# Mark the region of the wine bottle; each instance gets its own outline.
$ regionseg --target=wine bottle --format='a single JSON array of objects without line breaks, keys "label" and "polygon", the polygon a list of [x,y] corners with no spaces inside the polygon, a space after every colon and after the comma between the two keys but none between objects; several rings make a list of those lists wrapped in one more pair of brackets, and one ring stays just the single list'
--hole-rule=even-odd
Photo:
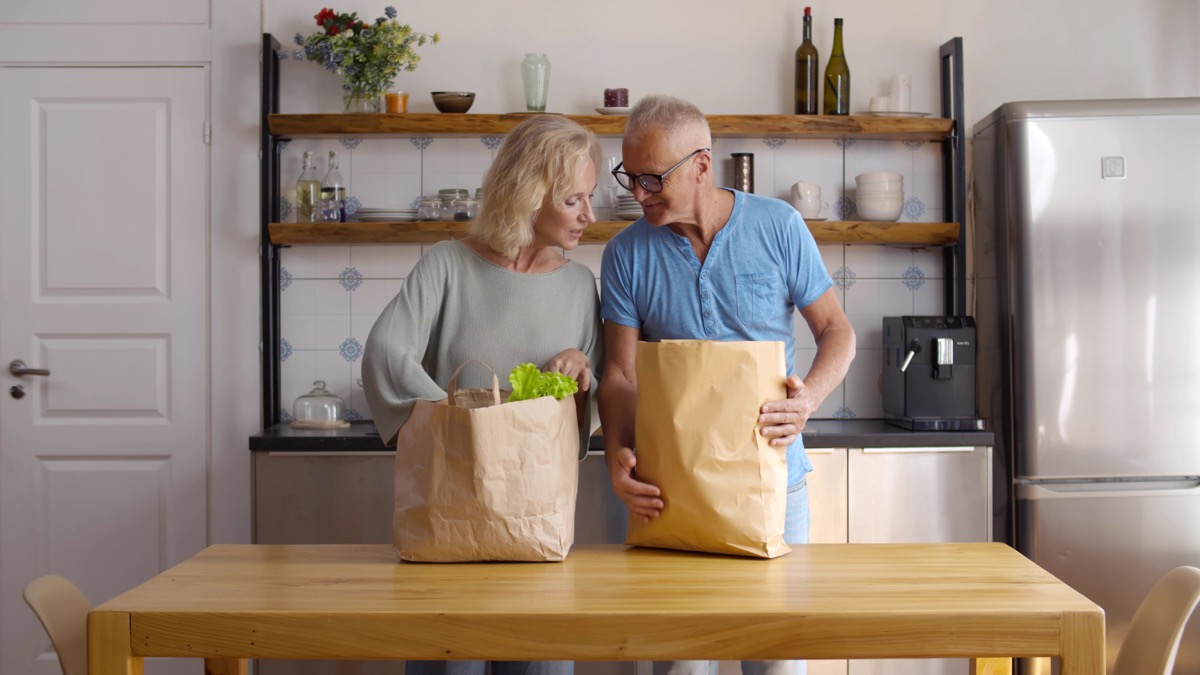
[{"label": "wine bottle", "polygon": [[318,220],[317,216],[320,197],[320,182],[317,175],[313,151],[304,151],[303,156],[303,166],[301,174],[296,184],[296,222],[313,222]]},{"label": "wine bottle", "polygon": [[834,34],[831,52],[824,77],[824,90],[823,113],[827,115],[849,115],[850,99],[850,73],[843,49],[843,18],[834,18]]},{"label": "wine bottle", "polygon": [[320,188],[321,198],[319,220],[326,221],[345,221],[345,184],[338,167],[337,151],[329,151],[329,166],[321,182]]},{"label": "wine bottle", "polygon": [[796,51],[795,56],[795,114],[818,114],[820,110],[819,87],[819,65],[818,52],[812,42],[812,26],[811,7],[805,7],[803,19],[803,41]]}]

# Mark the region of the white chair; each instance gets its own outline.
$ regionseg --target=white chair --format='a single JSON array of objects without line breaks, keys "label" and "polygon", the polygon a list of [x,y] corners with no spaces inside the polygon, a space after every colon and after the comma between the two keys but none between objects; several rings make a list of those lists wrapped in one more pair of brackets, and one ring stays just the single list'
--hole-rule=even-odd
[{"label": "white chair", "polygon": [[93,606],[80,590],[70,581],[58,575],[45,575],[29,583],[24,592],[24,599],[35,613],[49,636],[58,656],[63,675],[87,675],[87,615]]},{"label": "white chair", "polygon": [[1171,675],[1183,632],[1200,599],[1200,569],[1189,566],[1180,566],[1169,571],[1161,577],[1139,606],[1119,650],[1114,666],[1114,675]]}]

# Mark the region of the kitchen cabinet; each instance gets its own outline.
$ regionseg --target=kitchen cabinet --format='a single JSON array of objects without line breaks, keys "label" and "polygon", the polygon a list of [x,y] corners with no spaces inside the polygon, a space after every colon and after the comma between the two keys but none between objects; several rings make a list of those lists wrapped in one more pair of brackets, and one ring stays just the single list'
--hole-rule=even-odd
[{"label": "kitchen cabinet", "polygon": [[[992,446],[953,446],[834,448],[811,448],[807,451],[815,469],[808,477],[811,514],[810,540],[814,543],[899,543],[986,542],[992,540]],[[969,663],[964,659],[922,660],[866,660],[809,662],[810,675],[955,675],[968,671]]]},{"label": "kitchen cabinet", "polygon": [[[280,246],[315,244],[430,243],[464,235],[465,222],[374,223],[280,223],[280,163],[283,140],[299,137],[386,136],[419,134],[457,136],[504,134],[526,117],[518,114],[279,114],[280,43],[270,34],[264,34],[262,48],[260,163],[260,272],[263,391],[262,414],[265,429],[280,422],[279,309]],[[945,272],[945,314],[965,315],[965,114],[963,108],[962,38],[954,38],[940,46],[941,110],[937,118],[870,116],[728,115],[707,116],[715,137],[751,137],[925,140],[942,143],[943,212],[952,216],[950,223],[820,222],[809,224],[819,244],[876,244],[942,247]],[[574,115],[568,117],[602,135],[621,135],[624,127],[624,116]],[[585,243],[605,242],[630,223],[603,213],[602,219],[588,228]]]}]

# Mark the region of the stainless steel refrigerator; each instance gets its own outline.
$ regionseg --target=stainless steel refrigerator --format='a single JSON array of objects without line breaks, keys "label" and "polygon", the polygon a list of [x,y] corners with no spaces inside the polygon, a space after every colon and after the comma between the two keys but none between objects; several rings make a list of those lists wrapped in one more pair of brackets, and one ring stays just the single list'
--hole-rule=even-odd
[{"label": "stainless steel refrigerator", "polygon": [[[1176,565],[1200,565],[1200,98],[1027,102],[1005,104],[975,126],[973,143],[975,231],[973,243],[979,347],[979,398],[1011,477],[1007,503],[997,515],[996,532],[1006,531],[1022,553],[1106,609],[1110,667],[1136,607],[1158,577]],[[1194,620],[1185,635],[1175,673],[1200,673],[1200,620]]]}]

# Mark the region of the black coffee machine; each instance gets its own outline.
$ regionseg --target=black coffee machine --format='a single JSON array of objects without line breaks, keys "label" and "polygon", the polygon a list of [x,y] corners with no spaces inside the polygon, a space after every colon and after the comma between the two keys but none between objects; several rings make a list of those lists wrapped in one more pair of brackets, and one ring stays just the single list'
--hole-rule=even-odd
[{"label": "black coffee machine", "polygon": [[976,414],[976,329],[973,317],[935,316],[883,317],[883,407],[885,417],[889,423],[912,430],[927,431],[982,430],[985,424]]}]

